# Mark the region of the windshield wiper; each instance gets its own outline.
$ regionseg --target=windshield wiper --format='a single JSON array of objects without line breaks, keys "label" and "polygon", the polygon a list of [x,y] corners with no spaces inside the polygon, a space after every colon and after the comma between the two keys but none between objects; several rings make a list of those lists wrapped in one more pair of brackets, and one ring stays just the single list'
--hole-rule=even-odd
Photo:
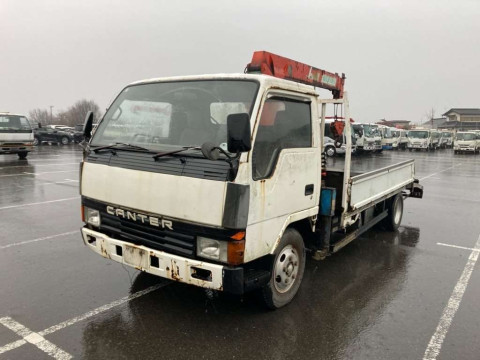
[{"label": "windshield wiper", "polygon": [[96,153],[102,150],[109,149],[121,149],[124,147],[131,148],[129,149],[140,151],[150,152],[152,151],[148,149],[140,146],[129,144],[127,143],[117,142],[115,143],[110,145],[102,146],[94,149],[92,150]]},{"label": "windshield wiper", "polygon": [[182,152],[189,150],[201,150],[201,148],[197,146],[185,146],[180,149],[175,150],[171,151],[158,153],[152,156],[155,160],[158,158]]}]

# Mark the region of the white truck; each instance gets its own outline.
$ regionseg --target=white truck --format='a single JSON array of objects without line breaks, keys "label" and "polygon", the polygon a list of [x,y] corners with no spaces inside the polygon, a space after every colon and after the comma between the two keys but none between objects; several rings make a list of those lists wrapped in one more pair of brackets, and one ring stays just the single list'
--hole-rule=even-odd
[{"label": "white truck", "polygon": [[439,148],[439,142],[440,136],[438,132],[434,130],[420,129],[413,130],[408,130],[408,142],[407,146],[409,151],[416,150],[422,150],[431,151],[435,150]]},{"label": "white truck", "polygon": [[471,153],[476,154],[480,152],[480,134],[476,133],[473,131],[460,131],[456,133],[453,148],[455,154],[460,153],[466,153],[470,152]]},{"label": "white truck", "polygon": [[353,124],[353,129],[356,140],[357,150],[359,153],[364,152],[382,152],[382,139],[381,134],[379,128],[377,124]]},{"label": "white truck", "polygon": [[5,154],[17,154],[20,159],[26,159],[28,152],[30,152],[33,146],[34,135],[30,123],[26,117],[22,115],[7,113],[9,112],[0,112],[0,155]]},{"label": "white truck", "polygon": [[[414,161],[410,160],[362,174],[351,172],[351,130],[348,121],[345,128],[347,147],[344,170],[325,169],[322,152],[326,105],[344,107],[346,118],[350,118],[347,94],[343,92],[344,77],[262,51],[255,53],[245,73],[177,77],[140,81],[127,86],[111,104],[92,137],[91,132],[93,115],[88,113],[83,132],[88,141],[81,166],[80,189],[83,219],[82,238],[87,247],[104,257],[161,277],[209,289],[239,294],[254,290],[260,291],[267,307],[274,309],[288,304],[296,294],[302,281],[307,253],[319,260],[336,252],[380,221],[391,230],[397,229],[401,221],[405,196],[422,198],[423,190],[416,179]],[[332,90],[333,99],[320,99],[315,86]]]},{"label": "white truck", "polygon": [[440,144],[440,148],[453,148],[453,134],[451,131],[443,130],[441,132]]}]

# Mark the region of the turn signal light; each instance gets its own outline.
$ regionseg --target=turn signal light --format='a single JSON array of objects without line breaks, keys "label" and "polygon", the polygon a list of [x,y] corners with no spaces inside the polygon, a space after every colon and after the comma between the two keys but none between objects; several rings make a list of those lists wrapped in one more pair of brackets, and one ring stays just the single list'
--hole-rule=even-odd
[{"label": "turn signal light", "polygon": [[244,261],[245,244],[245,240],[238,240],[236,241],[229,241],[228,243],[227,254],[228,263],[231,265],[238,265],[243,263]]},{"label": "turn signal light", "polygon": [[245,238],[245,234],[247,234],[243,231],[239,232],[238,232],[232,236],[230,238],[234,240],[243,240]]}]

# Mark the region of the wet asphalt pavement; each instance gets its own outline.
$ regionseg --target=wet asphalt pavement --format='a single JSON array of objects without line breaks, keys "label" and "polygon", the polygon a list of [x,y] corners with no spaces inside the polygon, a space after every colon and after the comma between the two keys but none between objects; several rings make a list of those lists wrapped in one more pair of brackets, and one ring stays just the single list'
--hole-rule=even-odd
[{"label": "wet asphalt pavement", "polygon": [[[480,235],[480,155],[454,155],[452,150],[440,150],[434,153],[385,152],[378,155],[353,158],[354,167],[359,171],[381,167],[412,158],[416,159],[416,173],[424,187],[424,199],[407,199],[401,228],[395,234],[373,229],[334,255],[321,262],[309,261],[301,289],[291,305],[276,311],[265,311],[251,294],[242,298],[220,294],[206,295],[204,290],[168,281],[135,271],[96,255],[83,245],[79,230],[81,226],[78,186],[78,171],[81,152],[79,146],[42,146],[28,155],[28,161],[18,161],[16,155],[0,156],[0,359],[45,359],[74,357],[89,359],[423,359],[431,340],[435,351],[427,353],[427,358],[449,359],[480,359],[480,273],[474,248]],[[341,166],[342,159],[329,160],[329,166]]]}]

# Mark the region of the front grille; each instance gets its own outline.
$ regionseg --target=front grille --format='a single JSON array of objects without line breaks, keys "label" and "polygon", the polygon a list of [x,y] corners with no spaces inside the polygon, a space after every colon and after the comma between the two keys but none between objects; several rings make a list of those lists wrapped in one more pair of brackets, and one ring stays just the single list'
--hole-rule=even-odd
[{"label": "front grille", "polygon": [[170,253],[193,258],[195,254],[195,243],[196,237],[192,234],[184,234],[169,230],[153,227],[148,224],[144,224],[127,220],[109,214],[101,210],[101,225],[100,230],[113,237],[119,240],[127,241],[139,245],[143,245],[156,250],[165,251]]}]

